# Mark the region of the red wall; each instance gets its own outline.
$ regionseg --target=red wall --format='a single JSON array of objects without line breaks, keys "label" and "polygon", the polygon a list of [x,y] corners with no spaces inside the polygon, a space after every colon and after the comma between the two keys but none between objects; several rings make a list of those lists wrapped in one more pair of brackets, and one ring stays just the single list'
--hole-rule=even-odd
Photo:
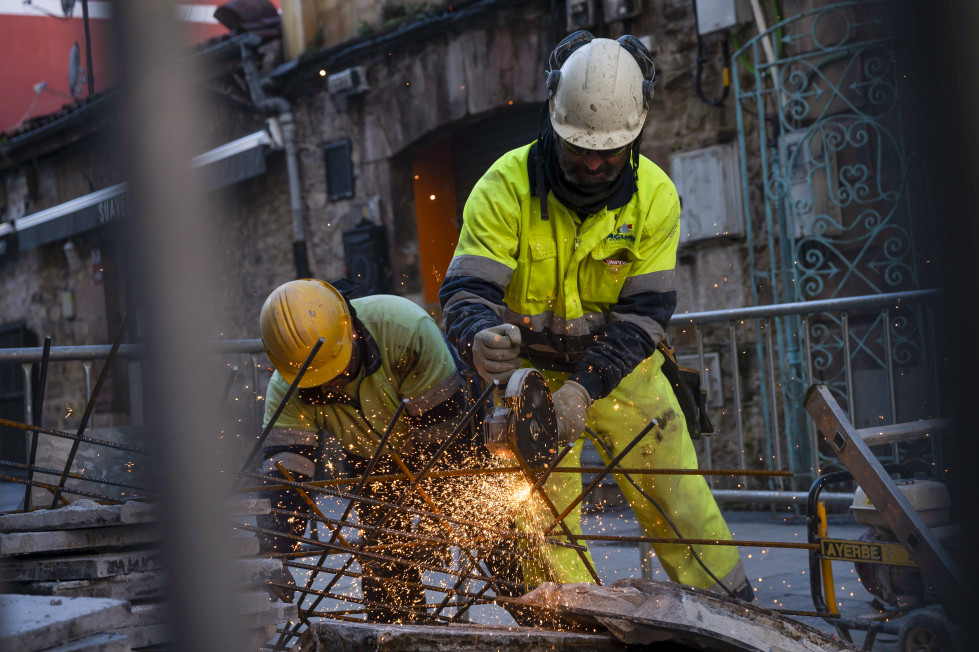
[{"label": "red wall", "polygon": [[[72,19],[65,20],[45,15],[34,9],[24,7],[21,0],[0,0],[0,132],[14,130],[25,115],[28,119],[56,112],[66,103],[70,103],[68,75],[70,51],[73,43],[79,43],[82,67],[86,68],[84,31],[81,0],[76,0]],[[116,82],[107,39],[111,36],[109,19],[101,17],[109,3],[102,1],[90,0],[90,26],[95,87],[96,92],[112,87]],[[186,45],[191,46],[213,37],[228,34],[227,28],[216,22],[186,22]],[[223,3],[216,0],[181,0],[180,4],[217,6]],[[47,82],[47,89],[37,96],[33,86],[43,81]],[[49,9],[59,7],[57,14],[61,15],[59,2],[34,3]],[[87,84],[83,84],[79,96],[87,96]],[[273,4],[278,6],[279,0],[273,0]]]}]

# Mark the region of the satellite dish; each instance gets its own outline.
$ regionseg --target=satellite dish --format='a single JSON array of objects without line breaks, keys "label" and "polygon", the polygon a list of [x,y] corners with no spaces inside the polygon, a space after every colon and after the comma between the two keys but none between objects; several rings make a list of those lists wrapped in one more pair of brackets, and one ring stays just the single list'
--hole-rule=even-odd
[{"label": "satellite dish", "polygon": [[[80,60],[80,48],[76,41],[71,48],[69,60],[69,90],[72,97],[76,97],[80,90],[84,73],[81,67]],[[65,2],[74,0],[62,0]]]},{"label": "satellite dish", "polygon": [[67,18],[71,18],[72,17],[74,5],[76,0],[61,0],[61,4],[64,16]]}]

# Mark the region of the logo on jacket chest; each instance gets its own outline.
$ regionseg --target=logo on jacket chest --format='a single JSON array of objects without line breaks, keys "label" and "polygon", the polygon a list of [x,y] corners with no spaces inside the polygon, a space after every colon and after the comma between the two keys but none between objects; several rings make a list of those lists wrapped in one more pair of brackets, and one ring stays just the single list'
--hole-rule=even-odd
[{"label": "logo on jacket chest", "polygon": [[635,238],[632,234],[632,224],[624,224],[607,236],[606,239],[612,241],[622,241],[635,242]]}]

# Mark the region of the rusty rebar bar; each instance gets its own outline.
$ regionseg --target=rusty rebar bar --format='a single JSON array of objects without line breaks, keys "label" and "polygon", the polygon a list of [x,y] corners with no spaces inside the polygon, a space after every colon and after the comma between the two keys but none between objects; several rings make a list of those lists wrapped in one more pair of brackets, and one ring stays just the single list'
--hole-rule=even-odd
[{"label": "rusty rebar bar", "polygon": [[[38,380],[38,384],[33,397],[31,418],[34,426],[40,426],[46,385],[46,379],[49,362],[52,339],[51,335],[45,335]],[[31,443],[28,461],[28,482],[33,480],[33,467],[36,462],[36,456],[39,433],[35,429],[31,434]],[[25,488],[24,505],[23,509],[24,513],[31,511],[31,500],[32,488],[29,483]]]},{"label": "rusty rebar bar", "polygon": [[[387,446],[389,440],[403,412],[407,406],[407,400],[402,400],[396,409],[385,431],[381,436],[377,446],[360,481],[352,493],[359,498],[367,482],[367,477],[374,468]],[[318,571],[314,571],[308,579],[303,589],[296,604],[300,609],[308,594],[305,589],[311,587],[313,582],[318,575]],[[354,504],[354,500],[350,499],[340,520],[346,520]],[[279,636],[276,645],[276,649],[280,649],[289,638]],[[329,543],[334,543],[339,535],[340,527],[331,534]],[[322,566],[328,556],[328,552],[324,551],[317,565]],[[327,586],[327,591],[334,586],[338,577],[336,574]],[[323,598],[319,597],[311,604],[310,609],[314,609]],[[354,557],[351,557],[345,564],[344,568],[348,568]],[[300,617],[300,622],[304,622],[309,627],[309,621]],[[298,631],[299,623],[297,623],[293,631]]]},{"label": "rusty rebar bar", "polygon": [[[57,491],[58,487],[52,484],[40,482],[36,480],[29,481],[25,478],[21,478],[4,474],[0,474],[0,481],[6,481],[19,483],[48,490],[53,494]],[[107,496],[92,492],[65,487],[61,489],[61,493],[84,496],[113,503],[121,503],[125,502],[124,500]],[[59,496],[59,500],[66,504],[67,502],[63,496]]]},{"label": "rusty rebar bar", "polygon": [[[388,577],[372,576],[361,572],[348,570],[341,572],[340,568],[322,567],[320,572],[329,573],[339,573],[343,576],[352,579],[359,579],[363,577],[369,577],[381,583],[394,584],[412,588],[420,588],[429,591],[441,593],[452,591],[448,587],[429,584],[422,582],[416,582],[398,577]],[[472,596],[477,595],[459,590],[458,595]],[[294,567],[306,570],[308,565],[299,564]],[[290,562],[284,562],[284,565],[293,566]],[[444,571],[436,571],[439,573],[444,573]]]},{"label": "rusty rebar bar", "polygon": [[[463,548],[480,548],[482,544],[486,544],[500,538],[504,538],[514,540],[523,538],[528,539],[533,539],[540,542],[540,538],[525,535],[521,537],[515,534],[493,532],[494,536],[490,537],[459,539],[453,540],[420,533],[386,528],[321,516],[307,518],[329,525],[336,525],[347,528],[377,532],[396,535],[442,545]],[[567,542],[545,540],[543,541],[562,547],[567,547],[573,549],[584,549],[586,547]],[[276,508],[272,508],[271,513],[289,516],[295,516],[295,512]],[[485,549],[492,551],[510,552],[510,550],[491,546]]]},{"label": "rusty rebar bar", "polygon": [[[94,477],[78,473],[72,472],[68,474],[69,478],[93,483],[119,487],[147,493],[153,493],[152,489],[136,485],[132,485],[119,481]],[[0,466],[22,469],[43,474],[57,476],[62,473],[58,470],[35,465],[31,466],[19,463],[0,460]],[[31,480],[31,475],[29,475],[27,480]]]},{"label": "rusty rebar bar", "polygon": [[[546,482],[552,472],[560,463],[574,448],[576,442],[570,442],[555,454],[553,458],[540,476],[535,479],[531,485],[530,492],[535,491]],[[453,621],[457,620],[468,610],[469,606],[465,606],[453,615]],[[517,563],[518,559],[515,557],[500,570],[508,571]],[[488,583],[484,585],[473,600],[481,598],[489,587]],[[441,605],[435,612],[439,613],[445,607]],[[456,590],[461,585],[461,581],[455,585]]]},{"label": "rusty rebar bar", "polygon": [[71,440],[77,443],[86,443],[143,455],[152,455],[152,452],[129,445],[98,439],[58,430],[38,427],[32,425],[6,419],[0,418],[0,426],[4,426],[13,428],[24,431],[35,431],[41,434],[45,434],[65,439]]},{"label": "rusty rebar bar", "polygon": [[[698,545],[708,545],[750,547],[819,550],[819,544],[747,540],[735,540],[692,538],[675,538],[636,536],[602,535],[583,535],[570,535],[574,540],[599,541],[607,541],[627,543],[652,543]],[[550,536],[566,536],[562,535],[548,535]]]},{"label": "rusty rebar bar", "polygon": [[302,378],[324,342],[324,338],[320,337],[314,344],[311,349],[309,354],[301,366],[297,374],[280,402],[273,413],[258,439],[255,443],[241,468],[242,472],[246,471],[253,463],[261,448],[264,442]]},{"label": "rusty rebar bar", "polygon": [[[637,475],[666,475],[735,476],[776,477],[793,477],[795,472],[786,470],[776,471],[749,469],[676,469],[654,468],[633,468],[620,466],[616,473],[625,473]],[[473,477],[487,475],[501,475],[522,473],[522,469],[516,465],[506,467],[466,469],[450,469],[439,471],[433,471],[428,474],[428,478]],[[334,479],[311,481],[303,484],[314,487],[340,486],[360,483],[361,477],[343,477]],[[406,481],[409,479],[402,473],[391,473],[370,476],[366,479],[371,483]],[[577,473],[588,474],[602,472],[605,467],[563,467],[552,470],[553,473]],[[239,492],[256,492],[268,490],[280,490],[286,487],[279,485],[256,485],[238,488]]]},{"label": "rusty rebar bar", "polygon": [[[78,429],[77,436],[82,436],[94,411],[97,400],[119,348],[125,336],[130,310],[126,310],[115,338],[101,370],[95,386],[91,394]],[[54,509],[58,504],[59,499],[67,481],[69,473],[78,449],[80,441],[76,439],[73,443],[68,455],[65,465],[51,504],[49,509]]]},{"label": "rusty rebar bar", "polygon": [[598,485],[601,481],[621,460],[621,459],[637,445],[653,427],[660,425],[658,419],[652,419],[634,439],[628,444],[578,496],[575,500],[570,503],[548,528],[542,533],[546,536],[574,509],[594,487]]},{"label": "rusty rebar bar", "polygon": [[[414,567],[420,570],[432,572],[484,582],[482,577],[469,573],[443,568],[428,565],[420,561],[369,552],[363,552],[363,554],[380,562],[397,563],[401,565]],[[283,565],[300,569],[314,571],[325,571],[326,567],[318,566],[292,561],[282,561]],[[538,587],[521,581],[499,580],[504,585],[523,590],[531,590]],[[329,544],[323,541],[314,543],[337,550],[343,554],[352,554],[352,550],[346,549],[336,544]],[[287,538],[313,542],[302,537],[283,534]],[[341,567],[339,575],[344,577],[350,572],[345,568]],[[252,531],[262,531],[252,526],[242,528]],[[358,548],[356,552],[361,552]]]}]

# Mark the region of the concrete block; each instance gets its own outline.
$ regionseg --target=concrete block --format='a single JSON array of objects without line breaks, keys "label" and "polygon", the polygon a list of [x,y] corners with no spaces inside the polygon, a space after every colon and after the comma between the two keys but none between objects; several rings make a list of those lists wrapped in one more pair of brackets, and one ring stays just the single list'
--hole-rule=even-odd
[{"label": "concrete block", "polygon": [[282,568],[282,564],[281,560],[264,558],[245,558],[236,561],[234,567],[237,574],[236,578],[240,583],[247,584],[264,584],[279,576]]},{"label": "concrete block", "polygon": [[289,621],[294,621],[298,619],[298,605],[293,603],[285,604],[281,602],[271,602],[266,598],[267,606],[260,610],[247,613],[242,618],[242,627],[247,629],[271,626]]},{"label": "concrete block", "polygon": [[604,652],[623,648],[611,635],[541,630],[528,627],[513,627],[466,625],[439,626],[374,624],[324,620],[307,629],[293,648],[293,652],[318,652],[325,649],[334,652],[452,652],[458,651],[495,652],[502,649],[526,652],[564,651],[585,652]]},{"label": "concrete block", "polygon": [[124,574],[162,569],[162,552],[155,550],[135,550],[83,556],[61,557],[46,557],[0,562],[0,581],[28,581],[94,579]]},{"label": "concrete block", "polygon": [[269,499],[253,498],[247,498],[245,499],[239,499],[231,500],[228,505],[228,514],[232,516],[250,516],[270,513],[271,508]]},{"label": "concrete block", "polygon": [[54,647],[44,652],[130,652],[132,648],[128,638],[123,632],[105,632],[100,634]]},{"label": "concrete block", "polygon": [[259,543],[257,537],[253,536],[236,536],[232,538],[232,555],[236,557],[245,557],[257,555],[259,552]]},{"label": "concrete block", "polygon": [[125,505],[103,505],[88,499],[80,499],[66,506],[54,509],[40,509],[27,513],[13,513],[0,516],[0,532],[21,532],[58,530],[88,528],[123,524],[122,515]]},{"label": "concrete block", "polygon": [[125,601],[96,598],[58,598],[6,594],[0,596],[0,621],[5,624],[0,636],[0,649],[22,652],[35,652],[128,625],[131,617],[129,603]]},{"label": "concrete block", "polygon": [[121,525],[117,526],[70,530],[31,532],[0,534],[0,556],[55,552],[63,550],[84,550],[127,547],[157,541],[161,538],[157,525]]},{"label": "concrete block", "polygon": [[19,593],[42,595],[74,597],[91,597],[121,599],[130,601],[151,599],[162,596],[165,588],[165,577],[163,572],[145,572],[120,575],[102,579],[86,580],[11,583],[11,588]]}]

